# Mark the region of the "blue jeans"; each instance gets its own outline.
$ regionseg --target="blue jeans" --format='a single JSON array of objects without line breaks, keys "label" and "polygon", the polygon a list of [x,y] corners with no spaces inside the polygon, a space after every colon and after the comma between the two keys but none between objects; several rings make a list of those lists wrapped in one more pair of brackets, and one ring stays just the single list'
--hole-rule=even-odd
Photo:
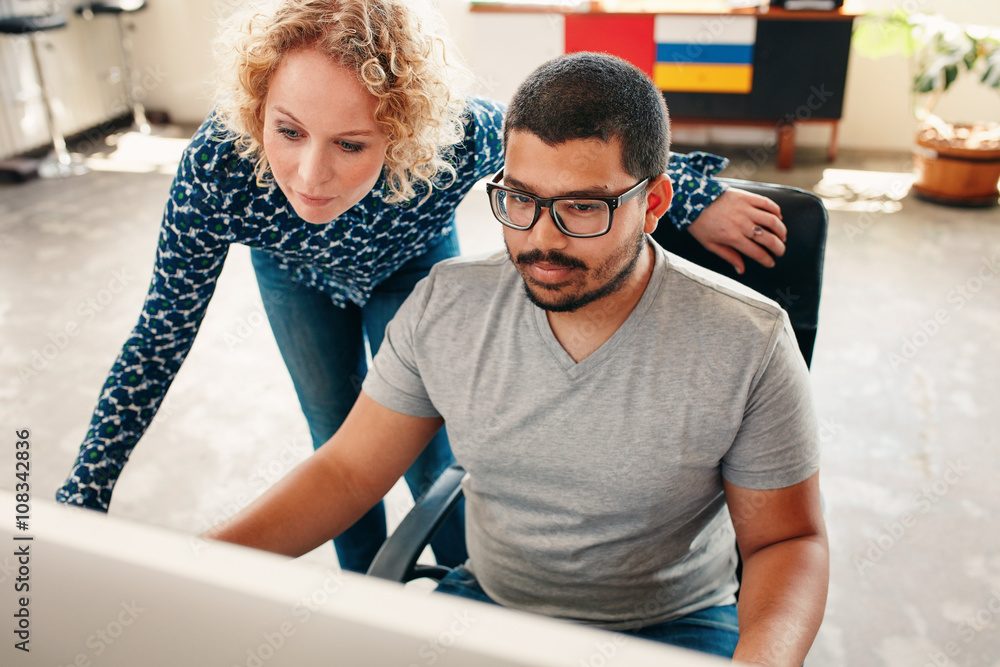
[{"label": "blue jeans", "polygon": [[[268,252],[253,249],[251,258],[266,313],[277,344],[289,373],[308,424],[314,448],[321,446],[338,430],[355,402],[367,370],[364,341],[366,336],[373,356],[380,348],[386,326],[418,281],[427,275],[432,265],[441,260],[458,254],[457,234],[453,233],[422,256],[410,260],[376,287],[365,307],[349,304],[346,308],[336,307],[325,293],[296,283]],[[381,501],[354,525],[333,540],[341,567],[346,570],[364,573],[387,536],[384,506]],[[418,498],[446,467],[454,461],[444,428],[432,440],[404,476],[413,496]],[[437,562],[452,567],[466,561],[463,505],[448,518],[431,542]]]},{"label": "blue jeans", "polygon": [[[637,629],[618,631],[628,635],[727,658],[732,658],[739,636],[736,604],[703,609],[678,619]],[[497,604],[485,593],[472,573],[461,565],[447,575],[437,586],[436,591],[491,604]]]}]

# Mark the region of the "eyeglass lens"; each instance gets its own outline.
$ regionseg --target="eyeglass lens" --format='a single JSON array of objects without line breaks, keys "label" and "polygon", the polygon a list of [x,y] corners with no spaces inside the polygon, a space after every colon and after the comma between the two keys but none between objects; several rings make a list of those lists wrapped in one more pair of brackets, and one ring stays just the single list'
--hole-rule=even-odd
[{"label": "eyeglass lens", "polygon": [[[572,234],[588,235],[602,233],[607,229],[610,218],[610,211],[606,202],[594,199],[568,199],[553,201],[552,212],[565,229]],[[495,208],[503,219],[515,227],[528,228],[534,220],[537,203],[535,198],[497,188],[493,193]]]}]

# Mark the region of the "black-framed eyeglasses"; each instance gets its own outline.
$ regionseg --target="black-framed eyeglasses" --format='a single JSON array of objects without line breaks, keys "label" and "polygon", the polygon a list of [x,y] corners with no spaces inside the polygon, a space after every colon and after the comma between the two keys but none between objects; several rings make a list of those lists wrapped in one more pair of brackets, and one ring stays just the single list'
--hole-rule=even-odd
[{"label": "black-framed eyeglasses", "polygon": [[552,219],[560,231],[567,236],[577,238],[590,238],[604,235],[610,231],[615,211],[618,207],[642,193],[649,179],[644,179],[622,194],[614,197],[596,197],[562,196],[550,198],[541,198],[526,192],[497,184],[504,174],[502,168],[486,186],[494,215],[504,226],[523,231],[531,229],[540,217],[542,208],[548,208]]}]

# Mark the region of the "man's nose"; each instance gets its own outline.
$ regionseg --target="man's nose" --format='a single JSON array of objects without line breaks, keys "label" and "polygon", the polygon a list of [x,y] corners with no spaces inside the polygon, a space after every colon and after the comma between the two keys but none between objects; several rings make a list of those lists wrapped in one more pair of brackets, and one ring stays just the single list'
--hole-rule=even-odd
[{"label": "man's nose", "polygon": [[545,250],[565,247],[570,239],[559,229],[551,215],[551,210],[547,207],[543,207],[541,211],[538,219],[530,231],[529,241],[535,247],[539,249]]}]

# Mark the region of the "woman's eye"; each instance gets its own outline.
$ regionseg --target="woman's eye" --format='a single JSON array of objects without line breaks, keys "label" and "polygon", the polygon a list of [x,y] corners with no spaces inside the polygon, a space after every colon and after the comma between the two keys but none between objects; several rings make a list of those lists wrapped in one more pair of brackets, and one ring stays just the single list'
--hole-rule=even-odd
[{"label": "woman's eye", "polygon": [[359,152],[364,149],[364,145],[348,142],[342,141],[338,143],[344,152],[353,153]]},{"label": "woman's eye", "polygon": [[296,139],[300,137],[300,133],[296,130],[286,127],[278,127],[277,132],[282,135],[289,139]]}]

